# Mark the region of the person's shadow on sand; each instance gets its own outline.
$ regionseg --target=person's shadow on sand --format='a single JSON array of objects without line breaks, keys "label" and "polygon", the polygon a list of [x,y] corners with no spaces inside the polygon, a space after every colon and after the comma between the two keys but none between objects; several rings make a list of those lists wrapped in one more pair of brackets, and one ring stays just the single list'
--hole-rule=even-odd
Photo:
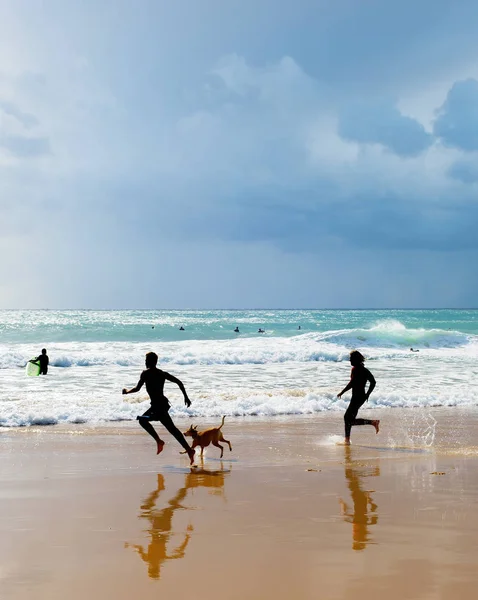
[{"label": "person's shadow on sand", "polygon": [[345,447],[345,475],[350,492],[353,504],[353,511],[349,510],[348,505],[340,498],[341,511],[345,521],[352,524],[352,548],[355,550],[363,550],[371,540],[369,532],[369,527],[378,523],[378,506],[373,500],[371,494],[373,492],[362,489],[363,481],[363,477],[376,476],[380,476],[380,466],[371,467],[363,465],[359,463],[355,464],[352,459],[352,451],[350,447]]},{"label": "person's shadow on sand", "polygon": [[160,495],[165,489],[164,475],[158,473],[156,489],[148,495],[141,505],[141,511],[138,518],[149,521],[148,533],[150,537],[150,542],[146,551],[142,545],[125,543],[125,548],[133,548],[148,566],[148,576],[153,579],[159,579],[161,574],[161,567],[166,561],[183,558],[190,540],[193,527],[190,523],[183,534],[183,538],[180,544],[174,549],[169,549],[169,541],[176,533],[173,529],[173,516],[177,509],[187,510],[189,508],[183,504],[189,490],[201,487],[211,488],[211,493],[220,495],[224,498],[224,490],[225,476],[230,470],[220,470],[210,471],[203,468],[195,468],[185,475],[184,486],[168,501],[168,505],[160,510],[155,509]]}]

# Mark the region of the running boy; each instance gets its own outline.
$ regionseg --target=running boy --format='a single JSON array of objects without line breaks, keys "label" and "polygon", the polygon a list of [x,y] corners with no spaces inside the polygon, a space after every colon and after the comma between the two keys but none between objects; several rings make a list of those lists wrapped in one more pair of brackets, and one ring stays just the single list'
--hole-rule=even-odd
[{"label": "running boy", "polygon": [[153,438],[157,444],[157,454],[162,452],[165,442],[161,440],[151,424],[151,421],[160,421],[163,425],[180,444],[185,450],[189,457],[191,466],[193,464],[195,451],[189,445],[182,434],[174,424],[169,414],[170,404],[168,400],[164,395],[164,385],[166,380],[177,384],[184,396],[184,403],[188,408],[191,404],[183,384],[181,381],[168,373],[157,368],[158,356],[153,351],[146,354],[145,364],[146,368],[142,373],[139,381],[135,387],[129,390],[123,388],[122,393],[127,394],[138,392],[144,384],[151,400],[151,406],[143,415],[136,417],[140,424]]}]

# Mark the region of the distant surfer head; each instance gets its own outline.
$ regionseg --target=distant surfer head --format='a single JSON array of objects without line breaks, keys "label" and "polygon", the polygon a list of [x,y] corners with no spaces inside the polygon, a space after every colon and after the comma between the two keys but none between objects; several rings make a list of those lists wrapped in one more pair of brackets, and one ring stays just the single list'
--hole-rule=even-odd
[{"label": "distant surfer head", "polygon": [[41,352],[43,352],[41,353],[45,355],[47,352],[48,351],[44,348],[44,350],[43,348]]},{"label": "distant surfer head", "polygon": [[354,350],[350,352],[350,362],[353,366],[357,366],[364,363],[365,359],[364,357],[358,350]]},{"label": "distant surfer head", "polygon": [[146,355],[145,360],[145,364],[147,368],[151,368],[156,367],[158,360],[158,356],[156,353],[152,352],[148,352]]}]

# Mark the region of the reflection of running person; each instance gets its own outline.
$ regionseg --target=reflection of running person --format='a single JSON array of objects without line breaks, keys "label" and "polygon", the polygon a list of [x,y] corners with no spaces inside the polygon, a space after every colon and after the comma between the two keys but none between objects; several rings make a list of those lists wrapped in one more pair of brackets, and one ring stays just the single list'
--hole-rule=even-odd
[{"label": "reflection of running person", "polygon": [[[352,398],[344,416],[345,426],[345,444],[350,444],[350,439],[351,427],[355,425],[373,425],[378,434],[380,420],[356,419],[357,414],[362,405],[366,402],[375,387],[376,383],[374,378],[370,371],[364,367],[363,363],[365,359],[361,353],[355,350],[350,353],[350,362],[352,366],[351,379],[344,389],[338,395],[339,399],[347,391],[352,389]],[[368,380],[369,384],[368,392],[365,392],[365,387]]]},{"label": "reflection of running person", "polygon": [[363,550],[370,541],[369,526],[377,524],[378,520],[378,508],[372,497],[370,492],[362,489],[362,484],[364,476],[380,476],[380,470],[378,466],[371,470],[366,471],[362,468],[356,467],[351,459],[351,449],[347,446],[345,458],[345,474],[353,503],[353,511],[349,509],[348,505],[341,499],[339,499],[342,514],[345,520],[353,524],[352,533],[353,538],[352,547],[355,550]]},{"label": "reflection of running person", "polygon": [[165,489],[164,475],[157,474],[157,489],[147,496],[141,505],[141,511],[139,518],[149,521],[148,533],[151,539],[147,549],[141,545],[125,543],[125,547],[130,547],[134,549],[148,566],[149,577],[153,579],[160,579],[162,566],[168,561],[184,558],[193,528],[192,524],[188,525],[185,531],[181,535],[184,539],[175,549],[170,546],[180,536],[178,528],[179,523],[175,523],[173,518],[177,510],[195,510],[185,502],[189,489],[193,492],[198,488],[205,487],[211,493],[224,496],[225,477],[231,470],[219,470],[211,471],[201,468],[199,469],[191,469],[190,473],[185,473],[184,484],[168,502],[165,508],[159,509],[157,507],[160,496]]},{"label": "reflection of running person", "polygon": [[174,534],[172,527],[172,521],[174,514],[177,509],[183,508],[182,503],[186,497],[187,487],[181,488],[169,502],[167,507],[161,510],[156,510],[155,506],[161,491],[165,489],[163,474],[157,474],[157,490],[151,493],[141,506],[142,511],[140,517],[148,520],[151,524],[149,531],[151,538],[147,551],[140,545],[126,543],[124,547],[131,547],[136,550],[144,562],[148,563],[148,573],[150,578],[156,579],[160,578],[162,564],[169,560],[183,558],[191,536],[192,526],[188,526],[182,543],[168,555],[167,546],[170,539]]},{"label": "reflection of running person", "polygon": [[168,413],[170,406],[168,399],[164,395],[164,385],[166,380],[177,384],[184,396],[184,403],[188,408],[191,404],[183,384],[180,380],[156,367],[158,359],[158,356],[153,352],[147,353],[145,362],[146,370],[142,372],[139,382],[135,387],[129,390],[123,389],[122,393],[127,394],[134,393],[140,390],[145,383],[146,389],[151,400],[151,407],[142,415],[137,417],[141,426],[153,437],[157,444],[157,455],[163,450],[164,445],[164,441],[160,439],[150,421],[160,421],[163,425],[180,444],[184,448],[190,459],[190,464],[193,464],[195,451],[189,445],[180,431],[177,429]]},{"label": "reflection of running person", "polygon": [[36,364],[38,364],[40,368],[40,375],[45,375],[48,373],[49,357],[48,358],[46,349],[42,349],[42,354],[40,355],[36,358],[29,361],[30,362]]}]

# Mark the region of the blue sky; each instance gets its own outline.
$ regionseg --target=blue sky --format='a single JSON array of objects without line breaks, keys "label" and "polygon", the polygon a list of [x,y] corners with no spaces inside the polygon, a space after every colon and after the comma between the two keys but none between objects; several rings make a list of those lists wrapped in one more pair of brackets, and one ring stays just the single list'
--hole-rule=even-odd
[{"label": "blue sky", "polygon": [[475,1],[281,0],[101,0],[3,0],[0,9],[0,307],[184,308],[232,307],[464,307],[477,305],[478,281],[478,6]]}]

